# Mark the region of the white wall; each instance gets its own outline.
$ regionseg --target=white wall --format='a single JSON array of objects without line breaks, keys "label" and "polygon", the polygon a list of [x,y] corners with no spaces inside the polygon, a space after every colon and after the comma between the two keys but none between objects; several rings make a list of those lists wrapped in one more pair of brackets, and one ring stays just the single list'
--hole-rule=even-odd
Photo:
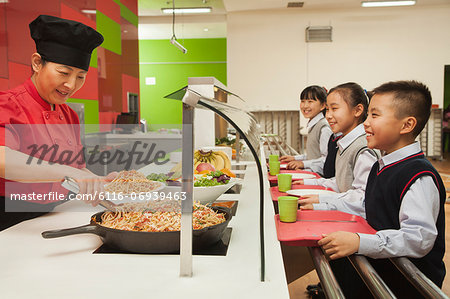
[{"label": "white wall", "polygon": [[[324,86],[328,89],[341,83],[353,81],[358,83],[369,90],[387,81],[394,80],[414,79],[426,83],[432,92],[433,102],[443,107],[444,64],[450,65],[450,4],[441,6],[397,8],[341,10],[325,11],[268,11],[228,13],[227,20],[227,85],[229,90],[241,96],[247,103],[247,107],[252,110],[268,109],[273,110],[298,109],[300,91],[308,85],[315,84]],[[333,43],[305,43],[305,27],[310,26],[333,26]]]}]

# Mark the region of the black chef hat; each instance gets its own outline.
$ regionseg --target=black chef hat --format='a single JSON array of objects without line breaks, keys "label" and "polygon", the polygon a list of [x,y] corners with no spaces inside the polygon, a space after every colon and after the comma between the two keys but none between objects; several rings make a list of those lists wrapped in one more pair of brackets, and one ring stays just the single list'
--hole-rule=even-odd
[{"label": "black chef hat", "polygon": [[74,21],[47,15],[41,15],[29,24],[31,36],[36,44],[36,50],[45,60],[79,68],[87,71],[89,68],[90,60],[92,51],[102,43],[104,39],[103,36],[94,29],[81,23]]}]

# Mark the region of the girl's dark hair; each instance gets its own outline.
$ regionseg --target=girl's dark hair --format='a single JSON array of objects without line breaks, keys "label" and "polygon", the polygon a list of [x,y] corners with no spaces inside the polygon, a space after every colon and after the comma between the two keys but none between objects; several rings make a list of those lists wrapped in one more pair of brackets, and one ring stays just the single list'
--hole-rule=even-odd
[{"label": "girl's dark hair", "polygon": [[[301,93],[300,98],[302,100],[312,99],[313,100],[318,100],[321,104],[325,104],[326,102],[327,93],[325,89],[325,88],[315,85],[314,85],[306,87]],[[322,112],[325,116],[325,109],[323,109]]]},{"label": "girl's dark hair", "polygon": [[326,103],[326,99],[327,95],[326,90],[322,87],[316,85],[312,85],[307,87],[301,92],[300,99],[310,99],[317,100],[321,103]]},{"label": "girl's dark hair", "polygon": [[348,105],[353,108],[360,104],[363,106],[363,112],[360,117],[358,121],[359,124],[364,122],[367,117],[368,105],[369,100],[367,95],[363,88],[359,84],[352,82],[341,84],[331,89],[328,94],[330,94],[334,92],[338,92]]}]

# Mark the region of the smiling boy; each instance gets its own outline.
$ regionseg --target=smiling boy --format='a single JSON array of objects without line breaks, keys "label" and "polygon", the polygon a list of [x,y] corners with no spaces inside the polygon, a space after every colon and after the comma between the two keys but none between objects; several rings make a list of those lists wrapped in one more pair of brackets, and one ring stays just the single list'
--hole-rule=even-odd
[{"label": "smiling boy", "polygon": [[[369,106],[369,115],[364,124],[367,136],[368,147],[383,150],[385,154],[372,168],[368,180],[363,204],[368,223],[378,231],[375,235],[359,234],[347,232],[336,232],[325,236],[319,243],[332,260],[338,259],[356,253],[369,257],[372,265],[395,294],[407,298],[422,297],[405,279],[387,258],[406,256],[431,280],[441,288],[446,271],[443,259],[445,251],[445,216],[444,212],[445,190],[443,183],[438,173],[424,155],[415,139],[423,129],[429,118],[432,100],[430,92],[424,84],[414,81],[398,81],[386,83],[374,89],[374,94]],[[364,287],[356,288],[358,275],[354,276],[347,270],[334,272],[347,298],[362,297]]]}]

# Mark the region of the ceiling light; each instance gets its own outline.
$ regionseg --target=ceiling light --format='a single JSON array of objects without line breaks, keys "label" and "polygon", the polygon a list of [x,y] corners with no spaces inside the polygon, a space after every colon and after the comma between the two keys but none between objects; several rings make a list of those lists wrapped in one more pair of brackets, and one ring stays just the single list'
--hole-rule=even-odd
[{"label": "ceiling light", "polygon": [[405,1],[401,0],[402,1],[362,1],[361,4],[362,7],[381,7],[400,6],[406,6],[415,5],[417,1],[413,0],[409,0]]},{"label": "ceiling light", "polygon": [[81,12],[87,14],[96,14],[96,10],[88,9],[82,9]]},{"label": "ceiling light", "polygon": [[185,14],[192,13],[209,13],[213,10],[212,9],[211,7],[192,7],[190,8],[162,8],[162,13],[168,14],[172,14],[174,11],[177,15],[178,14],[187,13]]}]

